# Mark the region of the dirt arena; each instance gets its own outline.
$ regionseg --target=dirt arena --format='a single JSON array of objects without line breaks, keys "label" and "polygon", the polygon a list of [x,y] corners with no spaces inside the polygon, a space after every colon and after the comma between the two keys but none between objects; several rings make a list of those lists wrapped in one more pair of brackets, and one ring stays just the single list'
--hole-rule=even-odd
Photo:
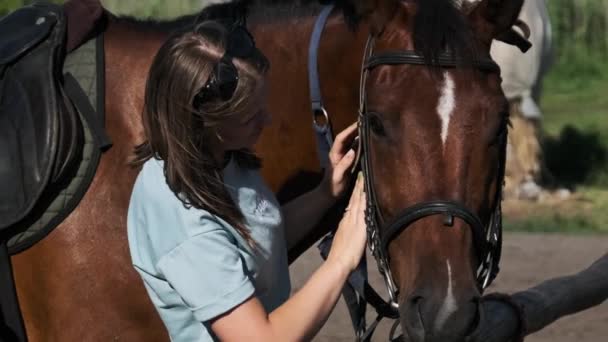
[{"label": "dirt arena", "polygon": [[[608,251],[608,236],[573,236],[558,234],[532,234],[513,233],[505,235],[503,260],[501,264],[502,271],[493,285],[488,291],[515,292],[528,288],[550,278],[575,273],[585,268]],[[541,331],[528,337],[526,342],[599,342],[608,341],[608,301],[597,307],[579,314],[563,318]],[[325,326],[314,340],[318,342],[341,341],[355,341],[345,304],[341,299],[336,309]],[[316,248],[312,248],[291,266],[293,289],[297,290],[321,262]],[[374,341],[386,341],[390,322],[383,322],[375,333]],[[384,284],[375,270],[375,261],[370,259],[370,270],[375,271],[370,276],[375,289],[383,289]],[[368,322],[373,319],[369,314]]]}]

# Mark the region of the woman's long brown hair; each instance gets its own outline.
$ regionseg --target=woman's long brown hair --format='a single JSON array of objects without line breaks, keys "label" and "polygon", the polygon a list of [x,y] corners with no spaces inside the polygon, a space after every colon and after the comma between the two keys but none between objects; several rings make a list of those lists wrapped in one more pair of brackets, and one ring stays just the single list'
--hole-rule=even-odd
[{"label": "woman's long brown hair", "polygon": [[[252,57],[233,61],[239,72],[238,85],[232,98],[225,102],[218,99],[204,103],[195,109],[193,105],[194,97],[207,82],[215,65],[224,53],[228,31],[224,26],[210,20],[199,25],[195,31],[176,34],[168,39],[159,50],[151,66],[146,84],[143,120],[146,141],[135,147],[135,156],[131,165],[140,166],[150,158],[164,160],[164,172],[168,186],[187,208],[192,207],[205,210],[231,224],[251,246],[255,245],[242,213],[235,204],[224,184],[222,173],[223,165],[214,159],[210,145],[210,139],[215,133],[214,128],[222,121],[232,116],[241,115],[251,109],[256,91],[268,67],[268,60],[257,50]],[[231,153],[240,167],[259,168],[261,162],[252,152],[243,150]]]}]

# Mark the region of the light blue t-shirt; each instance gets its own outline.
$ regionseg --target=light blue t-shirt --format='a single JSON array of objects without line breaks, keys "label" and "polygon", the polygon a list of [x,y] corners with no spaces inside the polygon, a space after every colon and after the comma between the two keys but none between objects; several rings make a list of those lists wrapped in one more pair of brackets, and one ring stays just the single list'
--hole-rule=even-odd
[{"label": "light blue t-shirt", "polygon": [[237,306],[253,295],[257,296],[269,313],[289,298],[290,286],[286,246],[280,207],[274,195],[265,184],[258,171],[241,169],[233,159],[224,169],[224,182],[233,199],[243,213],[253,239],[257,242],[256,251],[252,250],[236,230],[223,220],[203,210],[193,208],[187,209],[166,184],[162,160],[150,159],[144,165],[136,180],[131,197],[128,214],[128,239],[133,265],[141,276],[150,297],[165,325],[173,341],[213,341],[214,337],[207,322]]}]

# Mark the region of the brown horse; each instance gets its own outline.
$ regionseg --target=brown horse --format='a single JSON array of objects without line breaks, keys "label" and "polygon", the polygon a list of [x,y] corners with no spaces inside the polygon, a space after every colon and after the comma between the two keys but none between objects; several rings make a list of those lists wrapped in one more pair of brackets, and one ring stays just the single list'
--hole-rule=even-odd
[{"label": "brown horse", "polygon": [[[109,16],[105,32],[106,84],[106,129],[114,146],[104,154],[92,185],[75,211],[43,241],[12,258],[18,295],[30,341],[167,341],[165,329],[149,300],[140,279],[131,266],[126,237],[126,215],[131,188],[138,171],[126,165],[136,144],[143,139],[140,119],[146,75],[155,52],[170,31],[195,17],[183,18],[173,23],[157,24]],[[488,224],[500,182],[496,169],[500,154],[497,139],[505,134],[506,102],[500,87],[500,74],[469,67],[464,57],[462,67],[444,68],[421,65],[381,65],[369,70],[366,85],[368,110],[376,112],[370,122],[368,159],[376,177],[367,180],[373,185],[383,216],[389,219],[408,206],[431,200],[448,200],[462,203]],[[488,54],[492,39],[512,28],[522,1],[502,0],[462,1],[434,0],[369,0],[365,1],[343,1],[328,20],[319,50],[319,71],[325,103],[335,132],[357,120],[361,66],[366,40],[371,33],[376,39],[374,51],[421,50],[430,66],[439,52],[449,48],[465,57]],[[480,293],[475,273],[478,264],[471,227],[457,216],[449,229],[437,215],[421,218],[399,233],[389,245],[390,267],[397,286],[402,324],[410,341],[460,341],[475,327]],[[270,107],[274,116],[272,126],[265,132],[257,148],[264,161],[263,174],[282,199],[290,198],[315,185],[320,174],[309,108],[306,53],[318,6],[267,5],[251,8],[248,23],[260,47],[271,60],[270,85]],[[292,260],[334,224],[339,213],[331,212],[316,233],[290,252]]]}]

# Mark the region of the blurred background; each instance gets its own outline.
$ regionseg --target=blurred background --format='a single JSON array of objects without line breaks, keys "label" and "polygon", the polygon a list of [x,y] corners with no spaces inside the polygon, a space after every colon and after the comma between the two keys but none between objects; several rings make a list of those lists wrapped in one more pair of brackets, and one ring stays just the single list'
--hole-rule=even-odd
[{"label": "blurred background", "polygon": [[[525,0],[539,2],[547,6],[551,29],[552,52],[550,58],[541,61],[550,67],[542,80],[542,93],[536,100],[543,115],[535,121],[538,131],[535,137],[529,136],[523,139],[536,139],[540,147],[539,162],[543,167],[532,179],[539,189],[530,196],[508,195],[503,205],[506,234],[502,272],[492,290],[510,292],[525,289],[551,277],[574,273],[581,270],[608,250],[608,18],[608,0]],[[592,310],[563,320],[531,337],[528,341],[605,341],[608,334],[608,308],[605,304]],[[213,1],[195,0],[101,0],[105,7],[114,14],[148,18],[167,19],[195,12]],[[352,333],[342,301],[316,341],[352,341]],[[316,250],[312,249],[291,267],[294,290],[298,288],[320,262]],[[0,16],[32,1],[14,0],[0,0]],[[383,288],[379,281],[376,286]]]}]

